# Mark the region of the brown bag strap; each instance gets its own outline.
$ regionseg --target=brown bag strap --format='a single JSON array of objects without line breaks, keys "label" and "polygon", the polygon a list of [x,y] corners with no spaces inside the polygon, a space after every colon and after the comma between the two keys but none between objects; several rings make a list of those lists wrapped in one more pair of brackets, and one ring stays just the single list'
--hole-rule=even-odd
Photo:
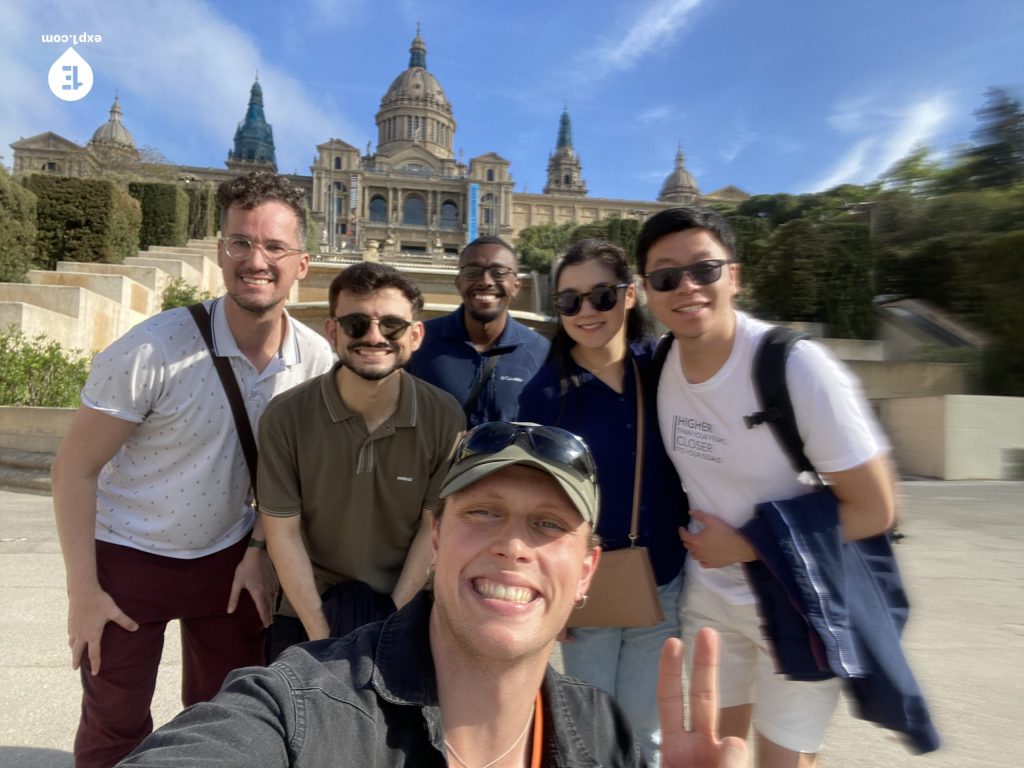
[{"label": "brown bag strap", "polygon": [[641,378],[636,360],[631,359],[635,379],[637,411],[637,433],[635,467],[634,490],[632,504],[632,513],[631,526],[629,535],[630,547],[635,547],[638,539],[638,533],[639,513],[643,467],[644,423],[644,402]]},{"label": "brown bag strap", "polygon": [[201,302],[187,307],[195,322],[208,348],[212,362],[221,382],[233,416],[238,437],[249,472],[254,501],[258,511],[258,500],[256,496],[256,477],[258,461],[258,453],[256,441],[239,386],[227,357],[219,356],[214,351],[210,316],[205,306]]}]

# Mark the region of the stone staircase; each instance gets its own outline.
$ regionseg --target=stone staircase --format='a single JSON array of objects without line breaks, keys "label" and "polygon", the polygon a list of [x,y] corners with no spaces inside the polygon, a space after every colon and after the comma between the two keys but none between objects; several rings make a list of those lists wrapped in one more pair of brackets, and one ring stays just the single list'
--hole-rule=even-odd
[{"label": "stone staircase", "polygon": [[126,259],[124,264],[59,262],[55,271],[33,270],[28,274],[29,283],[0,283],[0,328],[19,329],[30,337],[45,335],[68,349],[94,352],[105,347],[136,324],[160,311],[163,291],[172,280],[180,278],[204,291],[219,293],[223,287],[216,259],[216,239],[208,238],[203,240],[191,240],[186,247],[155,247]]},{"label": "stone staircase", "polygon": [[[163,292],[172,280],[181,278],[201,291],[221,293],[223,286],[216,258],[216,239],[192,240],[185,247],[155,247],[125,260],[124,264],[59,262],[55,271],[31,270],[27,283],[0,283],[0,328],[20,330],[29,337],[45,336],[58,342],[64,348],[92,353],[105,347],[135,325],[160,311]],[[59,413],[60,409],[0,408],[0,486],[41,493],[50,493],[50,465],[71,412]],[[47,439],[37,440],[40,421],[52,420],[57,426],[43,429]],[[27,413],[28,423],[21,417]]]}]

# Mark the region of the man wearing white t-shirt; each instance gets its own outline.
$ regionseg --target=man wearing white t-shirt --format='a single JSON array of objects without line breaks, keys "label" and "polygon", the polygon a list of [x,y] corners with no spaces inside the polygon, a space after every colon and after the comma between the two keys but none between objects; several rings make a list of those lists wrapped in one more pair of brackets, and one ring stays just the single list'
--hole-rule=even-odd
[{"label": "man wearing white t-shirt", "polygon": [[[713,626],[722,634],[720,734],[745,737],[754,720],[759,768],[813,767],[838,697],[838,679],[797,683],[775,673],[771,652],[761,632],[755,597],[745,578],[742,563],[756,560],[755,551],[737,529],[753,517],[756,503],[793,497],[812,489],[801,483],[771,429],[749,430],[742,417],[760,410],[752,376],[753,355],[770,326],[735,310],[732,303],[741,285],[734,238],[724,218],[709,210],[683,207],[663,211],[646,222],[637,240],[636,255],[650,309],[674,337],[658,385],[658,415],[667,450],[684,482],[691,506],[691,528],[679,532],[689,553],[681,611],[685,637],[692,637],[700,626]],[[787,359],[786,377],[807,456],[838,497],[840,525],[846,541],[864,538],[886,531],[894,519],[893,497],[885,455],[888,448],[853,377],[821,347],[809,342],[798,342]]]},{"label": "man wearing white t-shirt", "polygon": [[[142,322],[96,356],[75,416],[52,466],[54,504],[67,577],[69,606],[68,631],[73,668],[82,668],[83,707],[75,745],[75,768],[100,768],[116,764],[153,729],[150,709],[167,621],[181,620],[183,655],[183,703],[187,706],[213,697],[231,669],[264,662],[264,627],[269,623],[276,586],[259,523],[251,505],[250,477],[226,395],[200,331],[188,310],[178,307]],[[253,428],[272,396],[330,368],[333,356],[326,339],[290,318],[283,308],[291,287],[307,273],[305,193],[275,174],[255,173],[223,183],[217,192],[222,212],[218,257],[227,295],[207,302],[214,353],[229,360]]]}]

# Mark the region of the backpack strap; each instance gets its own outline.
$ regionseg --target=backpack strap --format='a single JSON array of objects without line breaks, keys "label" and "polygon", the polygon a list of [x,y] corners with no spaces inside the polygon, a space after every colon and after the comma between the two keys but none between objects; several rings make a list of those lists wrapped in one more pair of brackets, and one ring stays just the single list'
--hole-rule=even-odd
[{"label": "backpack strap", "polygon": [[765,423],[769,424],[778,442],[786,453],[797,472],[815,472],[814,467],[805,455],[803,441],[798,430],[786,379],[786,362],[793,345],[799,340],[809,338],[806,334],[781,326],[775,326],[763,337],[754,359],[752,373],[755,388],[762,410],[743,417],[744,422],[749,430]]}]

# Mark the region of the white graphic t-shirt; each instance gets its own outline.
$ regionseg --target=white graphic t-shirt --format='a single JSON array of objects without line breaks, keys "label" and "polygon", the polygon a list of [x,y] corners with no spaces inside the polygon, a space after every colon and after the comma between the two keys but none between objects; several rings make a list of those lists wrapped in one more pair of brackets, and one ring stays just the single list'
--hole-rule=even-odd
[{"label": "white graphic t-shirt", "polygon": [[[752,378],[753,357],[763,335],[772,327],[737,311],[736,339],[728,361],[711,379],[694,385],[683,376],[677,341],[672,344],[657,388],[659,422],[667,451],[682,479],[692,508],[714,515],[736,528],[753,518],[756,503],[791,498],[813,489],[799,479],[767,423],[749,430],[742,418],[761,410]],[[793,347],[786,365],[787,382],[807,457],[820,473],[836,472],[857,467],[888,446],[854,376],[819,344],[802,340]],[[687,560],[687,578],[697,578],[733,604],[754,603],[740,564],[714,569],[704,569],[692,558]],[[698,531],[698,524],[693,520],[691,530]]]}]

